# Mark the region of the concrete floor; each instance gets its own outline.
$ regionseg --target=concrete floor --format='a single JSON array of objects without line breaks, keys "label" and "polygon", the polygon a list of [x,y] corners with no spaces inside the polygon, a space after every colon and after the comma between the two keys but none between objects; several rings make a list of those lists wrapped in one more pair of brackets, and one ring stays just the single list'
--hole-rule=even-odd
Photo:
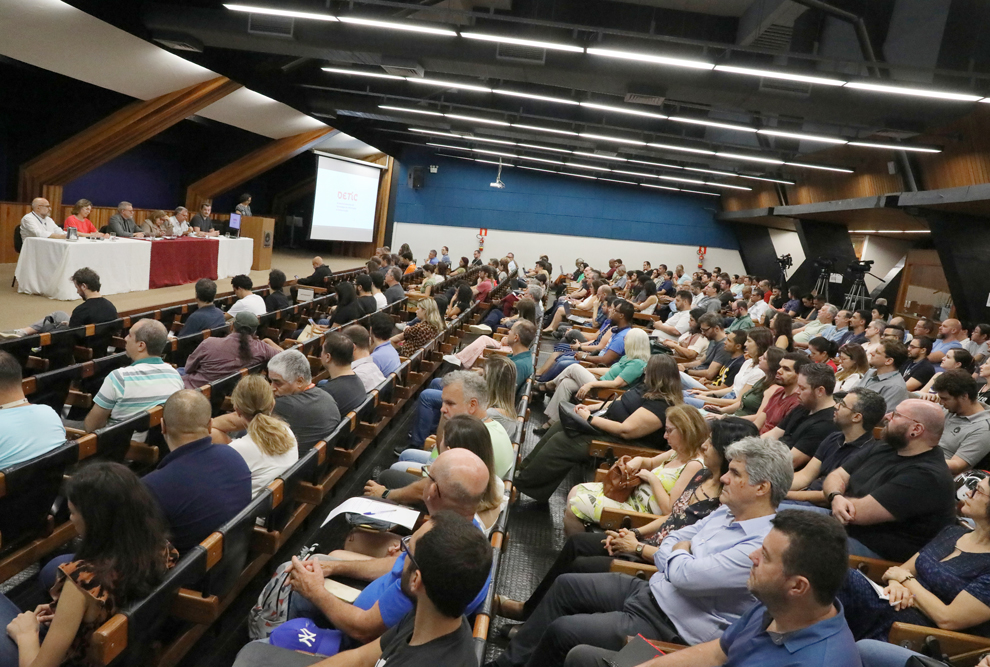
[{"label": "concrete floor", "polygon": [[[58,301],[42,296],[17,293],[17,287],[10,287],[14,274],[16,264],[0,264],[0,330],[7,330],[28,325],[57,310],[69,312],[82,301]],[[148,308],[185,299],[194,300],[194,286],[190,284],[139,292],[135,292],[111,295],[107,297],[116,307],[119,312]],[[305,251],[276,249],[273,253],[272,268],[281,269],[290,280],[295,276],[305,277],[312,273],[312,255]],[[363,266],[362,258],[344,257],[324,257],[324,261],[334,272]],[[250,274],[256,286],[267,284],[268,271],[253,271]],[[217,280],[219,294],[231,290],[230,279]]]}]

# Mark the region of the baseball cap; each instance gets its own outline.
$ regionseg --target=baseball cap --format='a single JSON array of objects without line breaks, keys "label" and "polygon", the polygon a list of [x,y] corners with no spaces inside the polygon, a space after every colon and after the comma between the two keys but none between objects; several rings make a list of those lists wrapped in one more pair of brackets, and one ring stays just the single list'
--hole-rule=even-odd
[{"label": "baseball cap", "polygon": [[268,639],[270,644],[279,647],[327,656],[333,656],[339,652],[343,635],[342,631],[323,629],[314,624],[312,620],[305,618],[297,618],[288,621],[275,628]]},{"label": "baseball cap", "polygon": [[247,311],[241,311],[236,314],[234,318],[234,330],[249,330],[253,333],[258,328],[260,321],[258,317],[254,313]]}]

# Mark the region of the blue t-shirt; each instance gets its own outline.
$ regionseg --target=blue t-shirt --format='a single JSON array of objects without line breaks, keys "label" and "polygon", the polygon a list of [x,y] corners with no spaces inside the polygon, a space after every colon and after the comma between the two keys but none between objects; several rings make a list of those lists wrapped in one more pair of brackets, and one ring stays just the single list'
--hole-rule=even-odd
[{"label": "blue t-shirt", "polygon": [[188,335],[220,327],[225,323],[225,316],[222,310],[213,305],[199,308],[191,314],[178,334],[179,337]]},{"label": "blue t-shirt", "polygon": [[66,442],[66,432],[58,415],[51,407],[44,405],[26,405],[19,407],[0,410],[0,470],[38,457],[52,450]]},{"label": "blue t-shirt", "polygon": [[624,339],[631,329],[628,326],[615,332],[612,336],[609,343],[605,349],[605,351],[611,350],[616,352],[620,357],[625,354]]},{"label": "blue t-shirt", "polygon": [[757,603],[726,629],[720,640],[720,647],[727,657],[723,667],[754,667],[768,665],[776,667],[862,667],[862,662],[852,634],[847,625],[841,604],[836,600],[837,614],[803,629],[787,633],[776,643],[766,629],[772,620],[763,604]]},{"label": "blue t-shirt", "polygon": [[[401,580],[406,554],[401,552],[390,572],[369,583],[355,600],[353,604],[360,609],[370,610],[377,601],[384,625],[390,628],[398,624],[404,616],[414,610],[414,604],[401,590]],[[490,571],[488,578],[476,597],[470,603],[464,613],[467,616],[475,612],[485,601],[492,578]],[[475,519],[474,524],[480,531],[481,527]]]},{"label": "blue t-shirt", "polygon": [[371,354],[372,359],[386,378],[392,373],[397,372],[401,365],[401,361],[398,353],[390,341],[386,341],[374,349]]},{"label": "blue t-shirt", "polygon": [[178,551],[185,552],[200,542],[246,507],[251,502],[251,472],[243,457],[231,447],[213,444],[209,436],[177,448],[162,460],[156,470],[145,476],[142,480],[156,498],[167,520],[172,537],[171,541]]}]

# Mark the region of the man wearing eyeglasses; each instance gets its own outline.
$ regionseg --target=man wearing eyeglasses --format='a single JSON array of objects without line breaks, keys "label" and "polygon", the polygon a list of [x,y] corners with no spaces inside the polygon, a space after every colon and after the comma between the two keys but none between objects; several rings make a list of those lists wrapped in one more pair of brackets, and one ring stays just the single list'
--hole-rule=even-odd
[{"label": "man wearing eyeglasses", "polygon": [[[724,331],[722,318],[715,313],[709,312],[701,316],[698,322],[701,332],[710,342],[704,358],[680,365],[680,370],[687,373],[691,377],[701,378],[701,382],[713,380],[718,374],[722,367],[730,363],[731,355],[725,348],[726,335]],[[695,384],[687,383],[685,388],[699,388]]]},{"label": "man wearing eyeglasses", "polygon": [[[372,642],[397,625],[415,606],[402,585],[406,555],[401,553],[382,558],[372,558],[350,552],[334,552],[329,555],[330,560],[318,559],[319,569],[312,565],[304,567],[295,557],[290,568],[293,591],[289,601],[288,618],[307,617],[322,626],[336,628],[358,643]],[[444,510],[449,510],[472,522],[489,482],[488,468],[476,454],[462,448],[442,452],[429,468],[430,482],[424,490],[423,501],[431,517]],[[324,577],[341,576],[370,582],[352,604],[348,604],[325,590]],[[487,583],[468,605],[465,614],[473,613],[485,600],[488,588]],[[475,525],[481,533],[481,526],[475,521]]]},{"label": "man wearing eyeglasses", "polygon": [[887,415],[881,442],[847,460],[827,477],[822,488],[833,515],[846,525],[850,554],[903,562],[934,538],[939,531],[955,519],[955,489],[952,475],[938,446],[945,425],[942,410],[937,404],[918,399],[908,399]]},{"label": "man wearing eyeglasses", "polygon": [[33,200],[31,206],[32,211],[21,218],[20,225],[20,232],[22,240],[30,237],[60,239],[67,238],[65,234],[50,216],[51,206],[48,200],[40,197]]}]

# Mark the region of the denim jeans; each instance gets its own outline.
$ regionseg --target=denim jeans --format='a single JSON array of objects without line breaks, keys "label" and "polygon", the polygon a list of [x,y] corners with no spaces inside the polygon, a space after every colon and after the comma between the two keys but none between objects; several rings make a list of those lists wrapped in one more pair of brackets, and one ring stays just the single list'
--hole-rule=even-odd
[{"label": "denim jeans", "polygon": [[409,447],[421,448],[426,438],[436,432],[440,417],[440,410],[442,403],[442,386],[441,381],[438,377],[430,383],[430,388],[423,390],[420,395],[415,420],[409,436]]},{"label": "denim jeans", "polygon": [[848,538],[848,551],[850,555],[879,559],[884,560],[889,560],[878,554],[867,547],[857,540],[852,538]]},{"label": "denim jeans", "polygon": [[[17,645],[4,630],[2,638],[0,636],[0,667],[18,667],[19,662]],[[21,613],[20,609],[4,595],[0,594],[0,623],[4,629],[15,617]]]}]

